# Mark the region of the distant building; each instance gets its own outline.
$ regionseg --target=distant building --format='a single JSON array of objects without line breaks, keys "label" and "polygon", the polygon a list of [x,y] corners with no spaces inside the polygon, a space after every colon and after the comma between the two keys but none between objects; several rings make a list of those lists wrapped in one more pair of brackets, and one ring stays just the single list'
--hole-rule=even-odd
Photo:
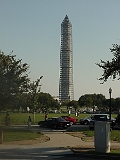
[{"label": "distant building", "polygon": [[60,71],[59,88],[59,101],[62,102],[66,100],[68,100],[70,101],[74,99],[73,86],[73,59],[72,42],[72,25],[70,21],[69,20],[68,16],[66,15],[62,23],[61,24],[61,41],[60,58]]}]

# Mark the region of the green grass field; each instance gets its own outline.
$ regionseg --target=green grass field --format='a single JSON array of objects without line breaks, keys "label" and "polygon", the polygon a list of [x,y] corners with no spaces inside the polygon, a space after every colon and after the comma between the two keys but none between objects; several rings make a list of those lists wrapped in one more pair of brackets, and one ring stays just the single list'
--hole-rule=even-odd
[{"label": "green grass field", "polygon": [[[113,141],[120,142],[120,131],[118,130],[112,130],[110,133],[110,137],[111,141]],[[84,134],[88,137],[93,137],[94,135],[94,130],[92,131],[83,131]]]},{"label": "green grass field", "polygon": [[3,142],[19,141],[24,140],[35,140],[36,138],[40,138],[41,135],[42,137],[42,133],[38,132],[40,133],[36,132],[32,132],[31,130],[17,129],[11,128],[7,129],[7,128],[3,130]]},{"label": "green grass field", "polygon": [[[31,113],[27,114],[29,113],[9,113],[10,117],[10,124],[13,125],[20,125],[27,124],[28,118],[29,114],[30,115],[32,120],[32,124],[36,124],[39,122],[37,121],[44,120],[44,118],[45,114],[39,113],[33,113],[35,114]],[[5,123],[5,119],[6,113],[0,113],[0,124],[4,125]],[[62,115],[69,115],[65,113],[58,113],[60,114],[54,113],[49,113],[48,117],[60,117]],[[79,117],[74,116],[76,115],[75,114],[71,114],[72,117],[76,117],[78,120],[78,123],[81,118],[89,116],[91,114],[79,114]],[[112,116],[114,119],[117,115],[115,114],[113,114]]]}]

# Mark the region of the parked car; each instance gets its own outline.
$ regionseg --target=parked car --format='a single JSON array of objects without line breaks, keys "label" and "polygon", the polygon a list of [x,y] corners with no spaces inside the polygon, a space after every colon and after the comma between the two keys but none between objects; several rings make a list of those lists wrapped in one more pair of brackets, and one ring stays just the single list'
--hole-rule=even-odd
[{"label": "parked car", "polygon": [[[89,125],[90,121],[94,120],[98,117],[97,116],[99,117],[100,115],[104,115],[108,118],[106,119],[109,119],[109,114],[91,114],[90,116],[80,119],[80,124],[83,125]],[[113,118],[112,117],[112,119],[113,119]],[[114,118],[114,120],[115,120],[115,119]]]},{"label": "parked car", "polygon": [[118,114],[115,121],[114,129],[120,129],[120,113],[118,113]]},{"label": "parked car", "polygon": [[70,126],[70,123],[63,118],[61,117],[51,117],[53,118],[48,118],[48,119],[43,121],[39,121],[38,124],[40,127],[45,127],[57,129],[58,128],[64,128],[65,129]]},{"label": "parked car", "polygon": [[90,121],[94,118],[94,114],[91,114],[90,116],[83,118],[80,119],[80,124],[83,125],[88,125]]},{"label": "parked car", "polygon": [[76,124],[77,120],[77,118],[74,118],[70,116],[60,116],[65,119],[65,120],[70,122],[70,125]]},{"label": "parked car", "polygon": [[110,121],[109,116],[109,114],[97,114],[95,115],[94,116],[90,122],[89,123],[89,127],[90,129],[94,129],[95,122],[98,121],[103,121],[110,122],[110,126],[112,130],[115,124],[115,120],[112,116]]}]

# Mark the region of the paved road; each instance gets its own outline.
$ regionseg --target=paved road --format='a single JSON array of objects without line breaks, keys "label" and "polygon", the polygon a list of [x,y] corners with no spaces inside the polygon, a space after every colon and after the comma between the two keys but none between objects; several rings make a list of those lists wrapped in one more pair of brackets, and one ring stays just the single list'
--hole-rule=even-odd
[{"label": "paved road", "polygon": [[[41,131],[47,136],[50,138],[50,141],[39,143],[37,143],[33,145],[7,145],[1,144],[0,147],[0,159],[7,160],[13,159],[20,160],[18,159],[27,160],[32,160],[36,159],[45,160],[50,160],[55,159],[60,160],[60,159],[64,160],[68,159],[69,160],[75,160],[79,159],[84,160],[89,160],[89,157],[85,158],[82,156],[74,156],[73,152],[67,148],[69,147],[67,146],[85,145],[90,146],[94,146],[94,143],[87,143],[83,142],[80,138],[74,137],[71,136],[64,133],[64,130],[56,130],[44,129],[40,129],[39,126],[33,126],[32,129],[35,130]],[[21,126],[24,127],[28,127],[26,126]],[[94,158],[90,159],[93,160],[94,160]],[[67,154],[67,158],[66,156]]]},{"label": "paved road", "polygon": [[70,128],[69,126],[67,130],[70,131],[68,130],[72,131],[77,131],[82,130],[86,131],[84,130],[89,130],[89,126],[87,125],[82,125],[78,124],[76,125],[72,125]]}]

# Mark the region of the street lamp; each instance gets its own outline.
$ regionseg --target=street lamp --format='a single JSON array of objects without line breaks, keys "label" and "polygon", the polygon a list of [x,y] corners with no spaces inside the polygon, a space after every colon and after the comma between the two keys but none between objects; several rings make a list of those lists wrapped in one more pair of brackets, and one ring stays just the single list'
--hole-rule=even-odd
[{"label": "street lamp", "polygon": [[68,93],[68,100],[70,103],[70,95]]},{"label": "street lamp", "polygon": [[110,103],[109,114],[109,118],[111,121],[111,96],[112,90],[110,86],[109,90],[110,98]]},{"label": "street lamp", "polygon": [[70,100],[70,95],[68,93],[68,115],[70,116],[71,111],[70,110],[69,104]]}]

